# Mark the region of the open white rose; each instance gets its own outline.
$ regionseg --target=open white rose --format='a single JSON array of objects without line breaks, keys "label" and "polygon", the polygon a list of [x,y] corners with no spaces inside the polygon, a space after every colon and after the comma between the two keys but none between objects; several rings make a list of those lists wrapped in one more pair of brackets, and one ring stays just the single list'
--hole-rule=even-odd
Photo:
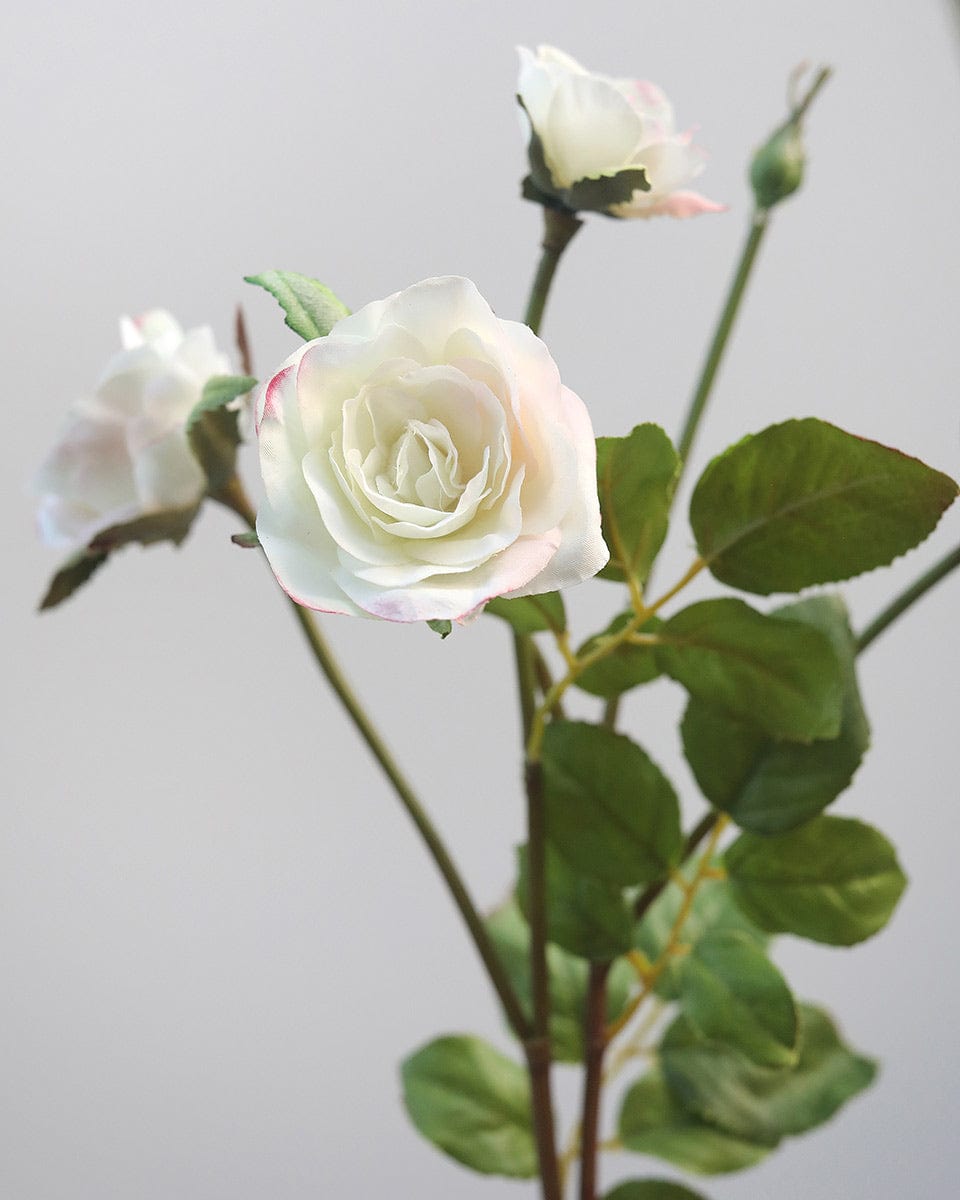
[{"label": "open white rose", "polygon": [[303,345],[258,393],[260,459],[266,497],[256,520],[260,542],[281,585],[296,602],[313,609],[403,621],[465,618],[493,597],[542,593],[576,583],[596,573],[609,558],[600,530],[593,429],[582,401],[563,385],[546,347],[525,325],[497,318],[469,279],[451,277],[426,280],[339,321],[327,337]]},{"label": "open white rose", "polygon": [[206,478],[188,444],[184,424],[210,376],[229,373],[228,359],[216,350],[211,330],[205,326],[185,333],[170,314],[157,308],[134,320],[124,317],[120,324],[122,348],[109,362],[92,394],[74,402],[59,442],[39,470],[34,487],[40,495],[38,521],[41,534],[51,545],[79,549],[104,529],[156,512],[185,508],[198,502],[206,489]]},{"label": "open white rose", "polygon": [[[520,46],[519,98],[526,116],[527,133],[537,135],[531,142],[532,179],[537,188],[570,209],[603,211],[619,217],[648,217],[660,214],[687,217],[724,208],[687,188],[703,169],[705,153],[692,144],[690,133],[676,133],[672,106],[657,86],[648,82],[613,78],[589,72],[567,54],[550,46],[539,46],[536,54]],[[644,169],[649,190],[632,188],[630,171]]]}]

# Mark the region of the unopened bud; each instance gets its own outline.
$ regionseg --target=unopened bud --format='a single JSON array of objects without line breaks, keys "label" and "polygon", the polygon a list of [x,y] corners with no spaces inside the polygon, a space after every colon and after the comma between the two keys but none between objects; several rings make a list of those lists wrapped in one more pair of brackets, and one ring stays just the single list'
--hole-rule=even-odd
[{"label": "unopened bud", "polygon": [[831,73],[828,68],[821,68],[805,95],[797,99],[795,89],[804,68],[800,67],[791,80],[793,95],[790,112],[786,120],[756,152],[751,163],[749,175],[757,206],[762,209],[769,209],[795,192],[803,181],[806,159],[806,154],[802,136],[802,120],[810,104]]},{"label": "unopened bud", "polygon": [[799,188],[802,183],[806,159],[804,146],[798,123],[792,121],[775,133],[754,155],[750,169],[750,180],[758,208],[768,209],[789,196]]}]

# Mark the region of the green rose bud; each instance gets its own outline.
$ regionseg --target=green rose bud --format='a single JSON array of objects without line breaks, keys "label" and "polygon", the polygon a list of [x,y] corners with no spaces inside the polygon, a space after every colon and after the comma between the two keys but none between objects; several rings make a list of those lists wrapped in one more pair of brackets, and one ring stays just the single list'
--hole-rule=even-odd
[{"label": "green rose bud", "polygon": [[806,154],[802,136],[802,120],[814,97],[829,77],[830,68],[821,68],[807,92],[802,98],[792,100],[792,110],[787,119],[755,153],[750,166],[749,177],[758,209],[768,210],[797,191],[803,180],[806,161]]}]

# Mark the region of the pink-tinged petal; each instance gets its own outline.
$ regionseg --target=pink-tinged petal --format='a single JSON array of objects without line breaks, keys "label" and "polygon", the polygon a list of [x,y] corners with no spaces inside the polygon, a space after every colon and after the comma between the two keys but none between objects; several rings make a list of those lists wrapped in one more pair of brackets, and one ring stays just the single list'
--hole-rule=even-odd
[{"label": "pink-tinged petal", "polygon": [[384,588],[368,584],[354,576],[342,574],[337,578],[346,593],[366,612],[381,619],[397,622],[410,622],[432,620],[459,620],[495,596],[500,595],[541,572],[556,551],[556,541],[548,537],[520,539],[506,550],[471,573],[431,576],[419,585],[407,588]]},{"label": "pink-tinged petal", "polygon": [[711,200],[697,193],[689,191],[678,191],[673,193],[663,201],[659,211],[677,218],[687,218],[706,213],[718,213],[728,211],[728,206]]},{"label": "pink-tinged petal", "polygon": [[515,596],[542,593],[570,586],[594,576],[609,561],[609,551],[601,535],[601,517],[596,482],[596,443],[588,412],[580,398],[568,388],[562,387],[562,395],[570,437],[578,452],[577,483],[573,501],[560,521],[557,552],[539,575],[510,594]]},{"label": "pink-tinged petal", "polygon": [[289,396],[290,402],[289,409],[291,413],[296,411],[296,364],[289,364],[281,369],[269,380],[257,390],[255,401],[256,421],[256,429],[259,434],[261,425],[265,420],[283,423],[285,410],[284,397]]},{"label": "pink-tinged petal", "polygon": [[127,349],[143,345],[151,346],[162,357],[167,358],[176,353],[184,338],[183,328],[168,311],[161,309],[152,309],[133,319],[124,316],[120,321],[121,343]]},{"label": "pink-tinged petal", "polygon": [[709,213],[719,213],[728,211],[728,205],[717,203],[692,191],[677,191],[647,203],[636,196],[631,204],[622,206],[622,212],[619,207],[617,215],[632,218],[642,218],[665,215],[683,219]]},{"label": "pink-tinged petal", "polygon": [[41,493],[39,523],[43,536],[82,545],[107,526],[130,521],[146,513],[186,507],[200,500],[206,489],[206,479],[188,443],[184,423],[201,396],[204,384],[212,374],[230,373],[229,360],[217,351],[209,328],[185,331],[167,311],[154,308],[135,320],[125,317],[120,322],[122,349],[113,355],[99,379],[94,394],[76,403],[59,443],[38,474],[36,488]]},{"label": "pink-tinged petal", "polygon": [[279,584],[288,595],[301,606],[319,611],[348,615],[364,615],[362,611],[346,597],[333,580],[332,571],[339,568],[336,549],[320,521],[310,521],[307,514],[290,510],[278,514],[268,501],[258,511],[256,527],[259,540]]}]

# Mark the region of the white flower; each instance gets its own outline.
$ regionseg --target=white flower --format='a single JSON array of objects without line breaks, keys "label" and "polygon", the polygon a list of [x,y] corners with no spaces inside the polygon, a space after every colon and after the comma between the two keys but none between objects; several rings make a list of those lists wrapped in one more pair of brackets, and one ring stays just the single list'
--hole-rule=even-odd
[{"label": "white flower", "polygon": [[41,534],[49,544],[78,550],[104,529],[155,512],[185,508],[199,502],[206,488],[206,478],[188,443],[184,424],[210,376],[230,373],[228,359],[217,351],[209,327],[184,332],[171,314],[157,308],[134,320],[124,317],[119,324],[123,349],[110,360],[92,394],[75,401],[59,441],[40,469],[33,485],[40,495],[38,521]]},{"label": "white flower", "polygon": [[[648,82],[612,78],[588,72],[577,61],[554,47],[539,46],[536,55],[524,47],[518,48],[521,60],[518,89],[528,135],[537,134],[531,141],[531,163],[533,184],[569,208],[605,211],[617,217],[647,217],[660,214],[686,217],[725,208],[686,188],[703,169],[705,153],[691,143],[691,134],[675,132],[672,106],[657,86]],[[649,191],[632,189],[626,171],[642,167],[646,173]]]},{"label": "white flower", "polygon": [[328,336],[302,346],[259,392],[257,403],[260,458],[266,496],[257,518],[259,540],[281,585],[297,603],[313,609],[403,621],[466,618],[493,597],[542,593],[576,583],[596,573],[609,558],[600,531],[593,430],[584,405],[561,381],[546,347],[525,325],[497,319],[470,280],[452,277],[426,280],[339,321]]}]

